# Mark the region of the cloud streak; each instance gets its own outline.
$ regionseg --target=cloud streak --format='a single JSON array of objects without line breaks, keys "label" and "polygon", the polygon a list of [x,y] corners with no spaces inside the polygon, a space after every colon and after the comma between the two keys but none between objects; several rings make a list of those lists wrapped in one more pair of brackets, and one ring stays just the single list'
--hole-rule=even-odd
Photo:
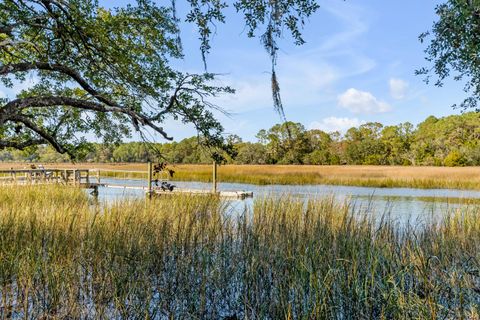
[{"label": "cloud streak", "polygon": [[[332,86],[338,80],[340,75],[335,68],[328,64],[320,62],[313,61],[313,59],[299,59],[295,56],[283,58],[278,73],[281,91],[281,97],[287,112],[291,109],[298,107],[311,106],[316,105],[322,101],[335,99]],[[255,110],[273,107],[270,77],[269,73],[255,74],[257,75],[243,76],[233,74],[219,78],[217,85],[229,85],[237,91],[234,95],[226,95],[213,100],[216,104],[235,114]]]},{"label": "cloud streak", "polygon": [[323,51],[331,51],[343,47],[348,46],[355,40],[368,31],[368,24],[363,20],[366,15],[366,12],[360,8],[351,4],[348,6],[342,3],[329,1],[322,8],[328,12],[338,20],[339,24],[344,26],[343,30],[332,35],[329,35],[327,40],[324,42],[320,48]]},{"label": "cloud streak", "polygon": [[[318,45],[308,50],[303,47],[296,49],[294,54],[282,54],[278,57],[277,74],[280,83],[282,99],[287,115],[299,108],[306,107],[316,107],[324,102],[335,103],[337,95],[336,84],[344,83],[346,79],[364,74],[375,68],[376,62],[362,53],[357,46],[360,38],[370,29],[366,20],[368,14],[361,7],[339,3],[335,1],[327,1],[322,7],[327,18],[334,22],[336,31],[315,39]],[[222,67],[233,71],[222,79],[221,84],[228,85],[236,89],[236,94],[215,99],[215,103],[223,107],[234,114],[273,107],[270,83],[270,73],[256,69],[253,73],[251,68],[267,67],[257,62],[265,57],[265,53],[261,51],[241,51],[233,49],[224,51],[217,58],[222,61],[233,61]],[[235,55],[235,60],[231,60],[231,55]]]}]

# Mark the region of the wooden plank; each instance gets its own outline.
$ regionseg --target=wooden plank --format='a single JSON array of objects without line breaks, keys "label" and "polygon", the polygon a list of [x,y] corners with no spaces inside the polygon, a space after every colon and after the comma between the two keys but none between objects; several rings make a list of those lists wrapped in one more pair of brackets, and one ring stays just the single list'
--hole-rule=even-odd
[{"label": "wooden plank", "polygon": [[210,190],[202,189],[183,189],[177,188],[172,191],[164,191],[160,189],[155,188],[153,191],[154,194],[159,195],[170,195],[181,194],[204,195],[215,195],[219,196],[223,198],[228,198],[243,199],[253,197],[253,192],[243,191],[220,191],[215,193]]},{"label": "wooden plank", "polygon": [[148,192],[148,187],[138,186],[129,186],[123,185],[105,184],[100,185],[103,187],[109,188],[120,189],[124,189],[141,190],[147,190]]},{"label": "wooden plank", "polygon": [[46,168],[44,169],[6,169],[0,170],[0,174],[21,173],[41,173],[48,172],[46,173],[55,172],[62,172],[67,171],[71,172],[75,171],[84,173],[89,172],[89,169],[54,169]]}]

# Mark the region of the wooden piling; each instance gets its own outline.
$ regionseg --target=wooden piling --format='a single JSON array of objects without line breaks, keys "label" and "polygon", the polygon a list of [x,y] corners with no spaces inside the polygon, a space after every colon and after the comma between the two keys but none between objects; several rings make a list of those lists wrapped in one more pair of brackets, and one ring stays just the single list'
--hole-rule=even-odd
[{"label": "wooden piling", "polygon": [[213,163],[213,187],[212,191],[215,195],[217,192],[217,164],[215,160]]},{"label": "wooden piling", "polygon": [[147,183],[148,191],[148,196],[151,197],[152,193],[152,187],[153,173],[153,169],[152,162],[148,162],[148,179]]}]

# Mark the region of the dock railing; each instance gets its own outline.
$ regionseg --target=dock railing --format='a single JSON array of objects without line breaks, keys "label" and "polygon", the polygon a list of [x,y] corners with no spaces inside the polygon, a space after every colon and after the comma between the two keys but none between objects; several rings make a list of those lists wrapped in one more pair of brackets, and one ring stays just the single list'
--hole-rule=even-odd
[{"label": "dock railing", "polygon": [[[95,190],[91,194],[98,196],[98,187],[145,190],[149,198],[153,195],[191,194],[200,195],[214,195],[226,198],[245,199],[253,196],[253,192],[245,191],[222,191],[218,189],[218,179],[217,164],[213,163],[213,184],[211,189],[195,189],[177,188],[165,189],[162,183],[159,187],[158,183],[168,182],[169,178],[167,172],[154,172],[153,164],[148,162],[147,171],[134,171],[103,169],[62,169],[46,168],[24,169],[14,169],[0,170],[0,185],[29,185],[52,184],[73,185],[83,188]],[[147,179],[146,184],[129,184],[127,180],[132,179]],[[125,180],[125,183],[118,182],[102,181],[102,178],[111,178]]]},{"label": "dock railing", "polygon": [[88,169],[11,169],[7,170],[0,170],[0,184],[4,185],[13,184],[55,184],[78,185],[90,184],[90,173]]}]

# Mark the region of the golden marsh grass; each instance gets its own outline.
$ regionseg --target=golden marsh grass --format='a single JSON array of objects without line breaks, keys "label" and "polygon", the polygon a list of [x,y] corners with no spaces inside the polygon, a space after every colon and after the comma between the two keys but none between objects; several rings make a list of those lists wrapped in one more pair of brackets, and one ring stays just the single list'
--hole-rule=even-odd
[{"label": "golden marsh grass", "polygon": [[55,319],[98,318],[155,319],[387,319],[477,319],[480,305],[480,211],[476,206],[448,213],[438,221],[433,221],[423,229],[411,228],[400,229],[386,216],[381,222],[351,214],[347,204],[339,204],[329,198],[308,201],[266,198],[256,200],[251,211],[233,215],[228,205],[216,198],[183,196],[144,200],[128,200],[99,206],[89,202],[84,192],[75,188],[37,187],[0,187],[0,318]]},{"label": "golden marsh grass", "polygon": [[[246,183],[261,185],[274,184],[322,184],[378,187],[442,188],[463,189],[480,189],[480,167],[412,167],[390,166],[336,166],[284,165],[221,165],[218,170],[219,181]],[[171,165],[176,172],[174,180],[212,182],[212,165]],[[92,169],[96,168],[106,170],[147,171],[147,164],[134,163],[104,164],[96,163],[92,164],[81,163],[79,164],[50,164],[45,167],[58,167],[62,168],[71,167]],[[146,173],[127,173],[109,172],[103,171],[102,175],[122,178],[129,177],[146,179]],[[18,168],[26,164],[18,164],[0,163],[0,168],[6,169],[11,167]]]}]

